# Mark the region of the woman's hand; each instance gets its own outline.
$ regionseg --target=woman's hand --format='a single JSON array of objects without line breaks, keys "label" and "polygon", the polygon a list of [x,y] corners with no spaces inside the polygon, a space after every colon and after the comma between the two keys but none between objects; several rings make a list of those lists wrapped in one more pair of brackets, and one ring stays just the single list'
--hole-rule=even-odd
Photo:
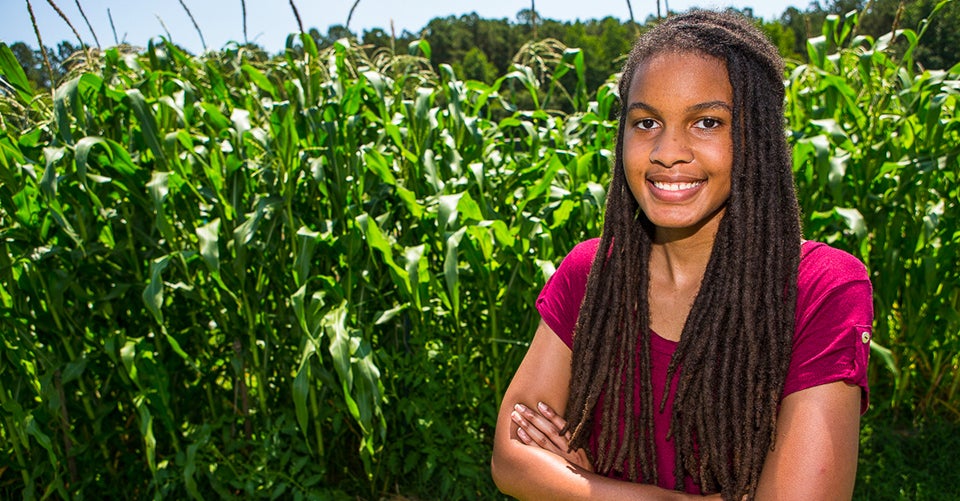
[{"label": "woman's hand", "polygon": [[565,420],[546,404],[539,402],[536,411],[522,404],[516,404],[511,414],[512,421],[518,426],[517,436],[525,445],[537,446],[564,458],[571,463],[588,471],[594,471],[585,451],[581,449],[571,451],[569,445],[570,433],[562,434],[561,430],[566,426]]}]

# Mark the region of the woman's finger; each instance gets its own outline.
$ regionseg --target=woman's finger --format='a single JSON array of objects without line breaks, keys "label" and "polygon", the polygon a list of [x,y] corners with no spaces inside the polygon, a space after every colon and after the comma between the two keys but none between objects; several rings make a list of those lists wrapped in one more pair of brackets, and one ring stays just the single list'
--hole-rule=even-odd
[{"label": "woman's finger", "polygon": [[518,427],[517,432],[518,437],[523,443],[528,445],[532,445],[533,441],[532,440],[522,427]]},{"label": "woman's finger", "polygon": [[585,451],[581,448],[570,452],[568,435],[559,435],[559,431],[566,422],[553,411],[553,420],[545,415],[553,410],[546,405],[546,413],[542,406],[538,404],[539,413],[519,403],[511,414],[511,418],[518,427],[517,432],[518,438],[526,445],[536,446],[560,456],[588,471],[593,471],[591,463]]},{"label": "woman's finger", "polygon": [[555,432],[551,433],[552,424],[542,417],[535,413],[530,412],[530,410],[524,406],[518,405],[516,409],[511,413],[511,418],[526,434],[530,438],[530,442],[523,442],[529,445],[536,445],[546,450],[562,456],[564,451],[555,443],[557,435]]},{"label": "woman's finger", "polygon": [[564,422],[560,417],[560,426],[537,410],[518,404],[516,409],[530,424],[534,426],[549,439],[560,450],[566,450],[568,446],[568,441],[567,437],[560,434]]},{"label": "woman's finger", "polygon": [[[566,421],[549,406],[543,402],[538,402],[537,407],[541,415],[551,421],[558,431],[562,430],[566,425]],[[570,437],[564,437],[568,439]]]}]

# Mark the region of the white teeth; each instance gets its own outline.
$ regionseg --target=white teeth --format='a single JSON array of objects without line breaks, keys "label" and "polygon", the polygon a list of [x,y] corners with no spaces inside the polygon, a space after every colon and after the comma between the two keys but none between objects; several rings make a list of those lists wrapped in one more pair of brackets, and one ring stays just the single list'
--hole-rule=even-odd
[{"label": "white teeth", "polygon": [[679,191],[692,189],[702,184],[702,180],[701,182],[677,183],[653,182],[653,185],[658,189],[666,191]]}]

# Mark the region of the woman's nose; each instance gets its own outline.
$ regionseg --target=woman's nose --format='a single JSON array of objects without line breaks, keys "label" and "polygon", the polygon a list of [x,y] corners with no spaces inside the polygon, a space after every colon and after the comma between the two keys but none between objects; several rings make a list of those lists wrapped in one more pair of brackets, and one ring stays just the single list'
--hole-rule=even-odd
[{"label": "woman's nose", "polygon": [[650,162],[658,164],[668,167],[679,164],[692,162],[694,157],[693,152],[688,143],[683,131],[676,130],[667,126],[662,132],[657,139],[650,153]]}]

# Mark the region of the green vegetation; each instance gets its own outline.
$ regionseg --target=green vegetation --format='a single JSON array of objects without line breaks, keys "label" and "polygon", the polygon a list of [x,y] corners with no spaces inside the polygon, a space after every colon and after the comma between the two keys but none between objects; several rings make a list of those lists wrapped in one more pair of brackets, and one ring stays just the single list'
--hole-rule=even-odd
[{"label": "green vegetation", "polygon": [[[9,47],[0,43],[0,303],[0,497],[376,499],[398,495],[429,499],[485,499],[497,496],[487,471],[497,404],[538,321],[532,301],[558,261],[577,241],[598,234],[616,131],[614,77],[590,85],[588,52],[548,40],[526,44],[493,82],[460,79],[452,65],[434,64],[433,45],[416,39],[401,51],[369,51],[346,39],[321,48],[310,35],[290,36],[285,53],[273,59],[242,45],[194,58],[166,41],[133,53],[118,48],[86,53],[51,95],[36,90]],[[960,67],[924,72],[914,64],[924,27],[877,38],[854,34],[857,16],[825,17],[823,34],[807,43],[808,62],[792,64],[787,75],[789,122],[806,235],[849,250],[868,264],[874,282],[877,317],[871,366],[872,408],[865,422],[858,495],[869,499],[950,497],[958,489],[948,466],[957,463],[956,433],[960,379],[960,111]],[[927,468],[909,455],[921,444],[942,467]],[[491,75],[478,54],[470,67]]]}]

